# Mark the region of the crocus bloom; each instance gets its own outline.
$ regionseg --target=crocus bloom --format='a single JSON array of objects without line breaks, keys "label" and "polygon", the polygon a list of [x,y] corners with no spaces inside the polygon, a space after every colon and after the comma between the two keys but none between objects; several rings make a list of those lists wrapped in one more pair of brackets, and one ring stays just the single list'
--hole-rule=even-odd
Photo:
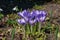
[{"label": "crocus bloom", "polygon": [[18,15],[25,19],[27,22],[28,20],[27,16],[28,16],[27,10],[23,10],[22,12],[18,12]]},{"label": "crocus bloom", "polygon": [[26,24],[26,23],[25,19],[19,19],[17,20],[19,24]]},{"label": "crocus bloom", "polygon": [[23,10],[22,12],[18,12],[18,15],[22,17],[22,18],[17,21],[21,24],[30,23],[28,24],[33,24],[37,22],[38,21],[39,22],[43,22],[45,20],[46,16],[46,12],[45,11],[33,10],[31,12],[27,10]]},{"label": "crocus bloom", "polygon": [[46,12],[41,10],[40,11],[36,10],[36,12],[38,23],[39,21],[42,22],[45,20],[46,16]]},{"label": "crocus bloom", "polygon": [[29,24],[31,24],[31,25],[36,23],[38,21],[35,19],[33,20],[29,20]]},{"label": "crocus bloom", "polygon": [[37,21],[35,14],[36,16],[35,11],[35,10],[31,11],[30,14],[31,16],[29,20],[29,24],[35,24]]},{"label": "crocus bloom", "polygon": [[24,17],[24,14],[28,11],[24,10],[22,12],[18,12],[18,15],[22,17]]}]

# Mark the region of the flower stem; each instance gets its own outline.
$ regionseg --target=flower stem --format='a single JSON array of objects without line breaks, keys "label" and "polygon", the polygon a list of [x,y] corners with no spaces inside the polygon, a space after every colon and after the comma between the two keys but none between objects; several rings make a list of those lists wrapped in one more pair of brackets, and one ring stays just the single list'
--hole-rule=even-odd
[{"label": "flower stem", "polygon": [[11,40],[14,40],[15,33],[15,29],[16,27],[14,25],[13,23],[13,25],[14,29],[13,27],[11,34],[12,34],[12,36]]},{"label": "flower stem", "polygon": [[24,33],[24,39],[26,35],[25,28],[25,24],[23,28],[24,32],[23,35]]},{"label": "flower stem", "polygon": [[58,30],[59,30],[57,25],[56,30],[56,40],[57,40]]},{"label": "flower stem", "polygon": [[30,40],[28,38],[30,37],[28,37],[31,31],[30,30],[30,25],[28,23],[25,28],[25,30],[26,38],[25,36],[26,40]]},{"label": "flower stem", "polygon": [[31,26],[31,34],[32,32],[32,24]]},{"label": "flower stem", "polygon": [[41,27],[41,23],[39,22],[38,30],[40,34]]}]

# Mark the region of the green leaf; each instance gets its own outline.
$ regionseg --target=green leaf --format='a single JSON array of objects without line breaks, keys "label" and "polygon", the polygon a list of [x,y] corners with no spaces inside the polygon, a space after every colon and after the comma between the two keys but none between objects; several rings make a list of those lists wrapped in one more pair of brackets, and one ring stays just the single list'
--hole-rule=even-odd
[{"label": "green leaf", "polygon": [[55,31],[56,35],[56,40],[57,40],[58,35],[58,31],[59,29],[57,25],[56,27],[56,33]]},{"label": "green leaf", "polygon": [[14,40],[15,30],[15,28],[13,28],[11,33],[12,35],[11,40]]},{"label": "green leaf", "polygon": [[14,20],[9,19],[8,21],[7,19],[7,24],[13,24],[11,25],[18,23]]},{"label": "green leaf", "polygon": [[30,32],[30,25],[28,23],[25,28],[26,34],[29,34]]}]

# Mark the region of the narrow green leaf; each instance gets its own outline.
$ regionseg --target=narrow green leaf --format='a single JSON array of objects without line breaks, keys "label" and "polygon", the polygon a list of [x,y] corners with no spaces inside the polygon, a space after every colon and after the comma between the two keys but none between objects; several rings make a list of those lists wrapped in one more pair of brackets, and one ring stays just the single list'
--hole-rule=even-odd
[{"label": "narrow green leaf", "polygon": [[58,34],[58,30],[59,30],[58,26],[56,26],[56,40],[57,40]]},{"label": "narrow green leaf", "polygon": [[10,40],[14,40],[15,30],[15,28],[13,28],[11,33],[12,35],[12,39]]}]

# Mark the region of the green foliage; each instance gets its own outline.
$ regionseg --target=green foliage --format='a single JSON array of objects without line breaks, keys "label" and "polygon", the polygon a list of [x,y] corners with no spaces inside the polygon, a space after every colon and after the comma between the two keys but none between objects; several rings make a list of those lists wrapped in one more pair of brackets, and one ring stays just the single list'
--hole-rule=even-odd
[{"label": "green foliage", "polygon": [[8,19],[7,22],[7,24],[14,25],[12,24],[17,24],[16,20],[14,20]]},{"label": "green foliage", "polygon": [[11,39],[12,40],[14,40],[15,32],[15,28],[13,28],[11,34],[12,34]]},{"label": "green foliage", "polygon": [[56,32],[55,30],[56,34],[55,32],[56,36],[56,40],[57,40],[58,35],[58,31],[59,29],[57,25],[56,26]]},{"label": "green foliage", "polygon": [[0,21],[4,16],[1,12],[0,15]]},{"label": "green foliage", "polygon": [[32,7],[35,9],[40,10],[44,9],[44,7],[42,6],[38,6],[40,5],[34,4],[36,5]]}]

